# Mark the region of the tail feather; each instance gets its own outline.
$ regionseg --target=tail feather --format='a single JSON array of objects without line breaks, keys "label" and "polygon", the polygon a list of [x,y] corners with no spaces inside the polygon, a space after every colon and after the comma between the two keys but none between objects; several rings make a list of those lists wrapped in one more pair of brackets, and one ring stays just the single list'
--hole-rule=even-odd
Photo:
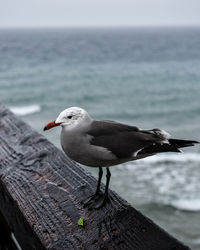
[{"label": "tail feather", "polygon": [[195,146],[193,145],[200,142],[197,141],[189,140],[169,139],[168,138],[169,143],[162,143],[164,144],[157,143],[147,147],[141,150],[138,154],[138,155],[145,154],[149,154],[153,153],[154,154],[164,152],[182,152],[179,148],[187,147],[191,146]]},{"label": "tail feather", "polygon": [[187,140],[173,139],[169,139],[169,143],[172,145],[176,145],[178,149],[179,148],[191,146],[195,146],[193,145],[200,142],[192,140]]}]

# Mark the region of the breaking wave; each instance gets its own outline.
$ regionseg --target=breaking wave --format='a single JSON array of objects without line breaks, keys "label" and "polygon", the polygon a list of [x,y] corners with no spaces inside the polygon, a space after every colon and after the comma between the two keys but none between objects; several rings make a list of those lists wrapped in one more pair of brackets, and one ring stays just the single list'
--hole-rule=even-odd
[{"label": "breaking wave", "polygon": [[146,162],[151,164],[162,163],[170,163],[177,162],[181,163],[190,162],[200,162],[200,154],[196,153],[186,153],[182,152],[184,153],[175,153],[161,154],[153,156],[146,158],[140,160],[140,162]]},{"label": "breaking wave", "polygon": [[[179,210],[191,212],[200,212],[200,197],[199,193],[200,187],[200,176],[199,172],[200,160],[200,155],[197,151],[193,153],[189,152],[181,153],[176,153],[162,154],[137,161],[124,164],[126,166],[119,166],[119,173],[124,175],[129,183],[132,183],[132,189],[137,191],[137,195],[134,197],[146,197],[143,199],[148,205],[154,203],[172,207]],[[130,193],[130,197],[132,197],[132,190]],[[140,199],[137,203],[141,203]]]},{"label": "breaking wave", "polygon": [[14,107],[10,107],[10,109],[13,113],[17,115],[22,116],[33,114],[39,112],[40,112],[41,108],[39,105],[31,105],[29,106],[24,106]]},{"label": "breaking wave", "polygon": [[171,205],[176,208],[180,210],[187,211],[196,212],[200,211],[200,199],[182,199],[175,201],[171,202]]}]

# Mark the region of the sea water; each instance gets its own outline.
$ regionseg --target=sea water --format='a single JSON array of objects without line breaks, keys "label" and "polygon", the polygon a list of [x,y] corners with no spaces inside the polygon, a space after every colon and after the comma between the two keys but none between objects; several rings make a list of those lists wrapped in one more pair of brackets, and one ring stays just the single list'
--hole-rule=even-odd
[{"label": "sea water", "polygon": [[[59,127],[43,133],[43,128],[46,123],[56,119],[57,115],[64,109],[71,106],[78,106],[87,110],[94,119],[109,119],[131,124],[146,129],[159,127],[167,131],[175,138],[200,140],[200,28],[151,28],[79,29],[18,29],[0,30],[0,101],[9,107],[18,116],[25,121],[59,147]],[[194,249],[200,249],[200,146],[184,149],[184,153],[166,153],[151,157],[135,162],[131,162],[111,168],[112,173],[111,188],[117,192],[135,207],[151,218],[170,233]],[[91,171],[97,176],[97,170],[86,167],[86,171]]]}]

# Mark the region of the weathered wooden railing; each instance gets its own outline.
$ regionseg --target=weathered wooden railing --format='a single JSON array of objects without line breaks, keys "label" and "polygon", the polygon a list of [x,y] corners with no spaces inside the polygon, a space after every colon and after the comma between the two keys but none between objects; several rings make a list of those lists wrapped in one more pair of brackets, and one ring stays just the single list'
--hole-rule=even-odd
[{"label": "weathered wooden railing", "polygon": [[[7,223],[16,243],[24,250],[38,249],[52,249],[59,250],[76,249],[127,249],[146,250],[150,249],[155,250],[178,250],[189,249],[156,225],[149,219],[136,210],[114,192],[110,192],[112,197],[112,202],[108,204],[102,209],[89,211],[87,208],[83,208],[83,201],[94,192],[96,185],[96,179],[67,157],[62,151],[57,148],[40,134],[35,131],[29,126],[19,119],[4,106],[0,104],[0,210]],[[84,220],[84,226],[79,226],[77,223],[81,216]]]}]

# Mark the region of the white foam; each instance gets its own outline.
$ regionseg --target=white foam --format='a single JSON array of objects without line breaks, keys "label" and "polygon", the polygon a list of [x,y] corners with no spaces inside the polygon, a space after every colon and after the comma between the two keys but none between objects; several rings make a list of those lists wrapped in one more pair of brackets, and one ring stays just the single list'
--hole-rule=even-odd
[{"label": "white foam", "polygon": [[13,113],[17,115],[22,116],[33,114],[40,111],[41,109],[42,108],[38,105],[31,105],[29,106],[21,106],[17,107],[13,106],[15,107],[10,107],[10,109]]},{"label": "white foam", "polygon": [[187,211],[191,211],[195,212],[196,211],[200,211],[200,199],[183,199],[181,200],[174,201],[170,204],[173,206],[178,209]]},{"label": "white foam", "polygon": [[154,163],[175,162],[181,162],[179,163],[188,162],[200,162],[200,154],[196,153],[186,153],[182,152],[184,153],[175,153],[161,154],[153,156],[146,158],[140,160],[140,162],[146,162],[154,164]]}]

